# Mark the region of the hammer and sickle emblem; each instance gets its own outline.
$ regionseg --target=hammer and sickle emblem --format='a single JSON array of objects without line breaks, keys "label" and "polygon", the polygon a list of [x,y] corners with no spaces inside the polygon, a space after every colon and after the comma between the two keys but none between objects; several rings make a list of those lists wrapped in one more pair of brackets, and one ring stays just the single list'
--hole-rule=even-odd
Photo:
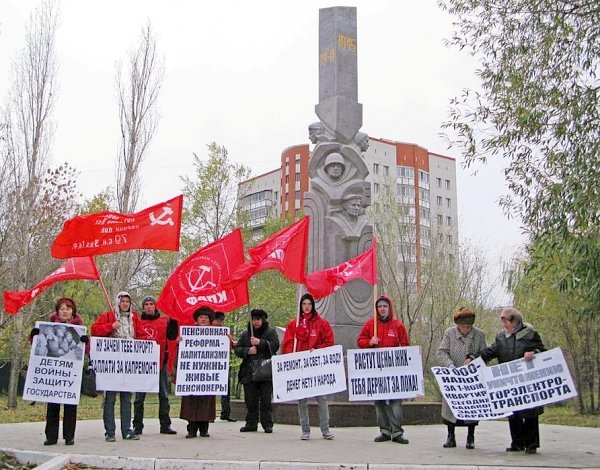
[{"label": "hammer and sickle emblem", "polygon": [[204,279],[205,275],[211,272],[211,268],[204,265],[200,265],[197,270],[192,270],[186,275],[189,287],[192,292],[203,290],[207,288],[213,288],[217,285],[209,279]]},{"label": "hammer and sickle emblem", "polygon": [[157,217],[155,217],[153,212],[149,213],[149,217],[151,221],[151,225],[167,225],[174,226],[174,223],[171,217],[167,217],[175,212],[168,206],[164,206],[162,209],[162,213]]}]

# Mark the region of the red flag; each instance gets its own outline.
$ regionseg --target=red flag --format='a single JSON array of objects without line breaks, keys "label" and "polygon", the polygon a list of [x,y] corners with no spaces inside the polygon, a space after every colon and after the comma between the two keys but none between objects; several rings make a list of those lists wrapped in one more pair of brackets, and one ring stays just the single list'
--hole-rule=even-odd
[{"label": "red flag", "polygon": [[302,283],[304,279],[309,222],[309,216],[304,216],[303,218],[286,228],[274,234],[248,251],[250,259],[233,272],[231,277],[222,285],[229,288],[241,282],[246,282],[253,276],[259,272],[271,269],[280,270],[286,278],[297,283]]},{"label": "red flag", "polygon": [[169,277],[157,301],[157,307],[183,324],[192,324],[192,313],[202,304],[221,311],[226,312],[245,305],[249,302],[248,288],[246,283],[240,284],[232,289],[221,289],[220,284],[236,268],[242,264],[244,260],[241,230],[238,228],[226,236],[198,250],[181,263]]},{"label": "red flag", "polygon": [[30,290],[24,291],[5,291],[3,296],[4,300],[4,309],[6,313],[13,314],[18,312],[18,310],[30,302],[42,292],[53,284],[61,281],[78,279],[95,280],[99,280],[100,276],[97,268],[94,259],[89,257],[67,259],[61,266],[41,281]]},{"label": "red flag", "polygon": [[52,256],[56,258],[91,256],[134,249],[156,249],[174,251],[179,251],[179,245],[183,196],[181,195],[170,200],[155,205],[135,214],[121,214],[116,212],[104,211],[82,216],[77,216],[65,222],[62,231],[55,240],[51,248]]},{"label": "red flag", "polygon": [[336,291],[348,282],[355,279],[362,279],[373,285],[377,283],[377,269],[376,246],[375,238],[373,240],[372,247],[358,256],[337,266],[320,271],[311,273],[306,276],[304,283],[308,291],[316,300],[327,296]]}]

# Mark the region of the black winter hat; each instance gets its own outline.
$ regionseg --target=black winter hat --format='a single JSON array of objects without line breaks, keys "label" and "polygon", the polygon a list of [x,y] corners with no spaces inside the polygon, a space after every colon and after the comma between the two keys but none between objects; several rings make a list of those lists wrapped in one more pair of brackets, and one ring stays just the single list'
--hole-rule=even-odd
[{"label": "black winter hat", "polygon": [[252,309],[250,313],[252,318],[259,318],[266,319],[269,317],[268,316],[267,312],[261,309]]}]

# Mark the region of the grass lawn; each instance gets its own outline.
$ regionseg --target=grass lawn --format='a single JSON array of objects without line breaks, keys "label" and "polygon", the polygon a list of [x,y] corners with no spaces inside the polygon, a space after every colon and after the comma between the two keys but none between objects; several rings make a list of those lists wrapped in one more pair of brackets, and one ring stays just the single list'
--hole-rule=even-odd
[{"label": "grass lawn", "polygon": [[[600,415],[587,416],[579,415],[574,408],[567,406],[545,406],[545,411],[540,418],[540,423],[586,427],[600,427]],[[45,421],[45,414],[46,408],[45,403],[37,403],[33,405],[29,402],[18,399],[18,407],[14,410],[9,410],[6,405],[7,401],[7,396],[0,396],[0,424],[9,423]],[[78,420],[93,419],[102,419],[102,396],[92,398],[83,396],[78,407]],[[154,394],[148,394],[145,403],[145,416],[149,418],[158,418],[158,396]],[[180,397],[170,396],[172,418],[179,415]]]}]

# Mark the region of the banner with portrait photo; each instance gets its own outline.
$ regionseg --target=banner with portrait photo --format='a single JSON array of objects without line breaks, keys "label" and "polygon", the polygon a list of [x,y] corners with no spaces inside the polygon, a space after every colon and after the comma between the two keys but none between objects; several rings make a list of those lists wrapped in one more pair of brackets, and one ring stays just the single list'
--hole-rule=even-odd
[{"label": "banner with portrait photo", "polygon": [[420,346],[347,350],[349,401],[365,401],[414,398],[419,395],[424,395],[424,384]]},{"label": "banner with portrait photo", "polygon": [[83,326],[51,322],[35,322],[40,333],[33,337],[23,396],[24,400],[76,405],[79,403],[85,345],[80,339],[86,332],[86,328]]},{"label": "banner with portrait photo", "polygon": [[160,352],[159,345],[155,341],[105,337],[91,337],[90,357],[96,374],[96,384],[98,390],[109,391],[140,392],[157,393],[159,388]]},{"label": "banner with portrait photo", "polygon": [[227,395],[228,387],[230,349],[229,328],[212,326],[181,326],[180,331],[181,340],[179,344],[179,351],[175,392],[176,396],[197,395]]},{"label": "banner with portrait photo", "polygon": [[277,403],[291,401],[336,393],[346,390],[346,380],[343,359],[343,350],[341,344],[330,347],[281,355],[272,356],[273,386],[273,401]]}]

